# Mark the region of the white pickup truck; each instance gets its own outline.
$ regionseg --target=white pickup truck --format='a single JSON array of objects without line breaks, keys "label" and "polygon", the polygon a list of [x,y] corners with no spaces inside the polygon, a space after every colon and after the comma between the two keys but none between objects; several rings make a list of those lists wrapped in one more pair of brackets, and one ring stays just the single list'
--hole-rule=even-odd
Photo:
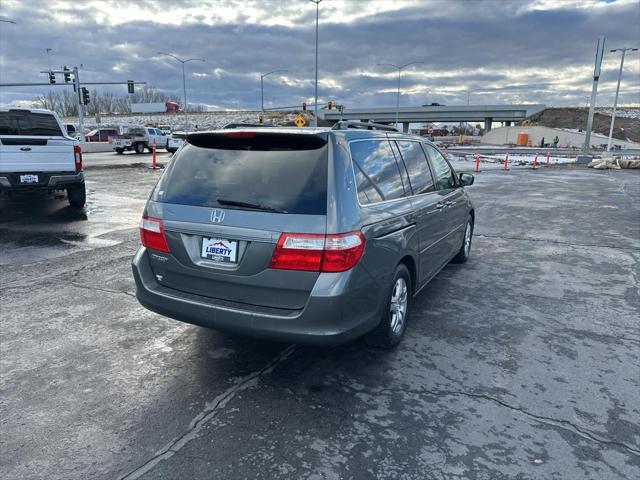
[{"label": "white pickup truck", "polygon": [[112,137],[111,143],[116,153],[120,154],[132,150],[139,154],[143,153],[145,149],[152,150],[154,140],[157,149],[162,148],[167,149],[168,137],[162,130],[150,127],[131,127],[125,134]]},{"label": "white pickup truck", "polygon": [[81,150],[78,141],[68,136],[57,114],[48,110],[19,108],[15,109],[0,108],[0,195],[11,196],[27,193],[51,193],[57,190],[66,190],[70,206],[78,208],[84,207],[86,196]]}]

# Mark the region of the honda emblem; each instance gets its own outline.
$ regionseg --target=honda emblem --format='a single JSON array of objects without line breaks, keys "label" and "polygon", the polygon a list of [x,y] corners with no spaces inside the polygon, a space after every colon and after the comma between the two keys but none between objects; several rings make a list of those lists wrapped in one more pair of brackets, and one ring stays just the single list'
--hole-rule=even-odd
[{"label": "honda emblem", "polygon": [[222,223],[224,219],[225,215],[225,211],[223,210],[218,209],[214,209],[211,214],[211,221],[214,223]]}]

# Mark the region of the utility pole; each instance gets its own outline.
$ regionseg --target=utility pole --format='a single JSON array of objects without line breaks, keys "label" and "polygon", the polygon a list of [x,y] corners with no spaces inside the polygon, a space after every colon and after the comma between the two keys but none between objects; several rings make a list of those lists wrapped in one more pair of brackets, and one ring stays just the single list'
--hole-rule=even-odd
[{"label": "utility pole", "polygon": [[316,20],[315,43],[315,76],[314,99],[314,127],[318,127],[318,41],[319,19],[319,3],[323,0],[309,0],[316,4]]},{"label": "utility pole", "polygon": [[593,119],[595,108],[597,90],[599,78],[601,70],[601,65],[604,52],[605,36],[601,36],[598,40],[596,54],[592,90],[588,115],[588,119],[584,145],[583,148],[583,152],[587,155],[591,147],[590,142]]},{"label": "utility pole", "polygon": [[616,111],[623,68],[624,63],[625,55],[627,51],[638,51],[638,48],[625,47],[625,48],[614,49],[610,50],[611,53],[621,51],[622,53],[619,72],[615,97],[610,128],[609,134],[608,138],[607,151],[611,150],[612,141],[612,137],[616,115]]}]

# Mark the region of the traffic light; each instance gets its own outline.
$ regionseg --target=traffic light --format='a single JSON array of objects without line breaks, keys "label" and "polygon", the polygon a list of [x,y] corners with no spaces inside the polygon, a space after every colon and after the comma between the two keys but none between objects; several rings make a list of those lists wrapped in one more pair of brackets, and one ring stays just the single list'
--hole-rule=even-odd
[{"label": "traffic light", "polygon": [[49,79],[49,83],[51,84],[55,84],[56,82],[55,74],[53,72],[49,72],[48,75]]},{"label": "traffic light", "polygon": [[81,87],[81,100],[83,105],[86,105],[90,103],[90,99],[89,90],[85,87]]},{"label": "traffic light", "polygon": [[333,107],[333,105],[332,101],[329,101],[327,105],[327,106],[330,111]]},{"label": "traffic light", "polygon": [[65,83],[69,83],[71,80],[71,71],[65,66],[63,67],[64,81]]},{"label": "traffic light", "polygon": [[130,80],[128,80],[127,83],[128,94],[133,94],[134,92],[134,81]]},{"label": "traffic light", "polygon": [[305,111],[307,110],[307,104],[308,103],[304,102],[302,104],[302,110]]}]

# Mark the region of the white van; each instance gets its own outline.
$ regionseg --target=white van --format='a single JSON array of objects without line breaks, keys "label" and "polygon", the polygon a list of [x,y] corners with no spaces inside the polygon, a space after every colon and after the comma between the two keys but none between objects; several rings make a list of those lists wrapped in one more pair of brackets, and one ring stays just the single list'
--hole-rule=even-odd
[{"label": "white van", "polygon": [[48,110],[17,108],[0,108],[0,194],[7,196],[25,193],[51,193],[57,190],[66,190],[71,207],[81,208],[85,205],[86,198],[81,149],[78,141],[70,137],[56,113]]}]

